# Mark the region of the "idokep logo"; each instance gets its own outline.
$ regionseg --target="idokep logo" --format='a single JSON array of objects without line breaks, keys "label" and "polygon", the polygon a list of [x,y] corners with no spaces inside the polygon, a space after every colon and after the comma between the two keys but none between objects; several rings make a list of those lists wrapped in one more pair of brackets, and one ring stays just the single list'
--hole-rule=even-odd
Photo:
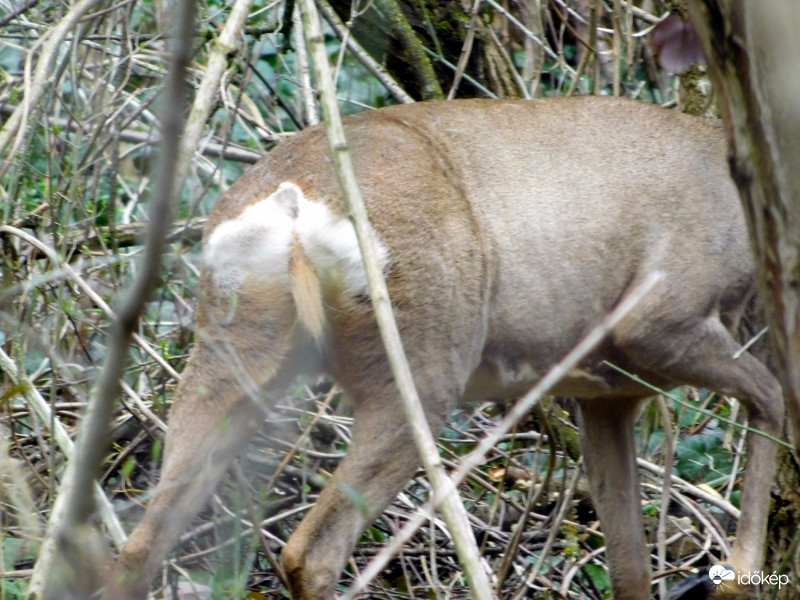
[{"label": "idokep logo", "polygon": [[721,564],[715,564],[709,570],[708,575],[714,585],[719,586],[725,581],[734,580],[736,575],[733,569]]},{"label": "idokep logo", "polygon": [[715,587],[724,586],[725,582],[731,581],[735,581],[741,586],[750,585],[773,586],[777,586],[778,589],[791,583],[791,577],[786,574],[778,574],[776,571],[770,574],[759,571],[737,572],[730,567],[725,565],[718,564],[713,566],[708,570],[708,575]]}]

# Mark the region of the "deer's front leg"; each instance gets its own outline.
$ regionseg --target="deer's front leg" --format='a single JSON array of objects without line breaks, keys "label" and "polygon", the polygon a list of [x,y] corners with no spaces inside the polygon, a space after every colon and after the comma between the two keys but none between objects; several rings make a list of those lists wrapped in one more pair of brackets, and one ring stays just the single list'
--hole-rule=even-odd
[{"label": "deer's front leg", "polygon": [[638,400],[602,399],[580,401],[583,451],[593,502],[599,516],[606,543],[606,549],[614,600],[649,600],[651,575],[649,551],[644,539],[634,432]]}]

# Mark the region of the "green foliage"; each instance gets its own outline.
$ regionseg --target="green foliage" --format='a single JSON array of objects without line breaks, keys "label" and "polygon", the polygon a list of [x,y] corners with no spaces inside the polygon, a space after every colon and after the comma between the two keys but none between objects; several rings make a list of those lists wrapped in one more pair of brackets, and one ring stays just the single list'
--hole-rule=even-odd
[{"label": "green foliage", "polygon": [[591,581],[594,587],[600,591],[602,595],[601,598],[611,598],[611,587],[608,570],[599,565],[590,563],[585,566],[584,570],[585,574]]},{"label": "green foliage", "polygon": [[677,468],[679,475],[690,481],[708,482],[719,477],[720,473],[730,473],[731,464],[730,451],[723,447],[724,431],[718,429],[711,433],[704,433],[682,438],[676,446]]},{"label": "green foliage", "polygon": [[[2,566],[4,572],[11,572],[15,569],[16,565],[25,562],[30,563],[36,556],[32,550],[33,546],[29,541],[13,537],[4,537],[0,543],[0,552],[2,552]],[[0,577],[0,597],[9,600],[21,600],[26,597],[28,585],[27,580],[23,578],[15,579]]]}]

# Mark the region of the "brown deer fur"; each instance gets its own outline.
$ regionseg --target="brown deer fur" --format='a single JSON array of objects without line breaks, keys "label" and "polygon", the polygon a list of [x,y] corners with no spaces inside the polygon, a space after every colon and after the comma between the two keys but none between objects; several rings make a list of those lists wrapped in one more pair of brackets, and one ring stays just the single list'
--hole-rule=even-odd
[{"label": "brown deer fur", "polygon": [[[639,401],[651,393],[603,364],[606,359],[660,386],[696,385],[734,396],[746,406],[751,427],[779,436],[783,412],[781,391],[774,377],[751,355],[731,358],[740,347],[729,332],[753,290],[753,263],[736,190],[730,179],[721,127],[643,103],[619,99],[575,98],[537,101],[461,101],[417,104],[362,113],[346,120],[346,131],[360,185],[382,250],[382,260],[400,331],[433,430],[438,430],[459,401],[508,398],[527,389],[653,269],[663,271],[667,279],[615,329],[605,345],[562,381],[556,393],[579,397],[586,467],[605,537],[614,596],[618,600],[650,599],[650,553],[643,536],[633,427]],[[173,403],[161,480],[143,519],[125,547],[106,591],[109,599],[142,599],[167,552],[206,500],[231,459],[244,448],[268,405],[301,373],[323,370],[333,375],[356,404],[352,445],[317,503],[287,543],[281,555],[294,599],[332,599],[339,574],[363,530],[383,511],[419,465],[375,325],[358,252],[328,155],[324,129],[314,126],[280,145],[229,189],[209,218],[204,240],[204,264],[198,296],[196,344]],[[776,444],[750,434],[745,487],[736,543],[729,563],[743,570],[760,569]],[[360,494],[369,513],[351,503],[352,490]]]}]

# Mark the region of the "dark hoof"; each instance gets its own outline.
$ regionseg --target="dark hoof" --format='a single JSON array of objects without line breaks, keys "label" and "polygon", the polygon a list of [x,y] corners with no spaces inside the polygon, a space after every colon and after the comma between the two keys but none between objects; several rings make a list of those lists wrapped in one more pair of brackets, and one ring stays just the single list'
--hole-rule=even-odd
[{"label": "dark hoof", "polygon": [[714,584],[709,576],[709,571],[707,567],[699,571],[698,574],[681,582],[670,590],[669,600],[705,600],[710,598],[716,586]]}]

